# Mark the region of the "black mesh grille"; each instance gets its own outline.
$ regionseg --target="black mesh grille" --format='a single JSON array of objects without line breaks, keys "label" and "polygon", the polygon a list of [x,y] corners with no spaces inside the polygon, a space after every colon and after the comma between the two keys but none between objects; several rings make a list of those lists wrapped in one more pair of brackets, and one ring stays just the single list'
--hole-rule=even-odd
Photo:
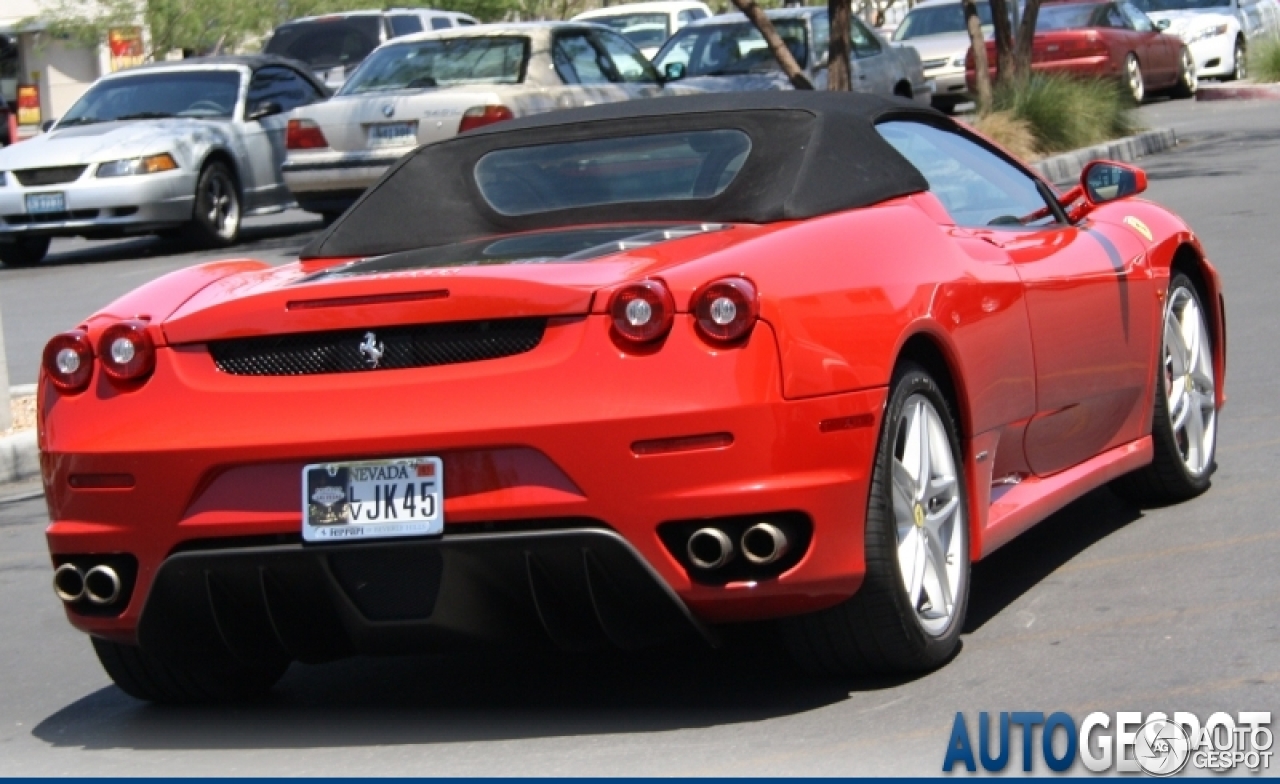
[{"label": "black mesh grille", "polygon": [[13,171],[13,175],[24,186],[40,186],[62,184],[77,180],[87,167],[79,164],[79,166],[71,166],[18,170]]},{"label": "black mesh grille", "polygon": [[[219,370],[236,375],[285,376],[411,368],[471,362],[517,355],[531,350],[540,344],[547,320],[538,318],[407,326],[249,338],[210,342],[209,350]],[[372,358],[380,352],[375,366]]]}]

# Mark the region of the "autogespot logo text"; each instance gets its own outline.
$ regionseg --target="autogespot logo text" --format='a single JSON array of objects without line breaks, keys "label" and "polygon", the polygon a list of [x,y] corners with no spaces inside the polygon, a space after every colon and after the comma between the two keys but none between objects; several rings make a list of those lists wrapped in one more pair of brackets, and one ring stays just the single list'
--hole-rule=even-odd
[{"label": "autogespot logo text", "polygon": [[1091,713],[1078,723],[1067,713],[1020,712],[978,713],[976,725],[957,712],[941,770],[948,773],[962,766],[966,771],[1003,771],[1012,763],[1031,773],[1037,755],[1050,771],[1065,772],[1078,762],[1090,772],[1144,773],[1165,778],[1185,771],[1222,773],[1241,768],[1257,774],[1270,769],[1273,739],[1270,712],[1245,712],[1232,715],[1222,712],[1213,713],[1202,723],[1196,715],[1186,712],[1141,714],[1137,712]]}]

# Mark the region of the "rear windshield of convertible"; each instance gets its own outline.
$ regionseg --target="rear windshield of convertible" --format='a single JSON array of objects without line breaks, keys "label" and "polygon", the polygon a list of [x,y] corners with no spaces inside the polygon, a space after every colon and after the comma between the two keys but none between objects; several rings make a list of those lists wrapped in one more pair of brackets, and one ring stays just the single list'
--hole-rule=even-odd
[{"label": "rear windshield of convertible", "polygon": [[720,194],[735,180],[751,151],[751,138],[745,133],[731,128],[565,142],[497,150],[485,154],[475,163],[474,174],[480,193],[492,209],[509,217],[567,209],[622,203],[710,199]]}]

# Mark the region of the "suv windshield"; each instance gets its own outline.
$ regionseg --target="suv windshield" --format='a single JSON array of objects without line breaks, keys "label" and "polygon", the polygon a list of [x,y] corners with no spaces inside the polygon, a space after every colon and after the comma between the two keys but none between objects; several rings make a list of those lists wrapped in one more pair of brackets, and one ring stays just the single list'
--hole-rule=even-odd
[{"label": "suv windshield", "polygon": [[235,110],[241,81],[241,72],[232,70],[200,71],[161,70],[100,81],[88,90],[56,125],[62,127],[120,120],[174,117],[214,118],[230,118]]},{"label": "suv windshield", "polygon": [[487,153],[475,164],[475,180],[484,199],[500,214],[512,216],[628,202],[647,202],[712,198],[723,192],[739,173],[751,149],[751,137],[739,130],[724,129],[647,135],[557,143],[497,150]]},{"label": "suv windshield", "polygon": [[581,21],[608,26],[621,34],[639,48],[660,47],[670,34],[668,27],[669,17],[666,13],[634,13],[588,18]]},{"label": "suv windshield", "polygon": [[350,68],[360,63],[383,41],[382,17],[377,14],[345,17],[330,17],[284,24],[277,28],[264,49],[265,53],[302,60],[314,69],[324,69],[344,66]]},{"label": "suv windshield", "polygon": [[[910,11],[894,33],[893,41],[902,41],[934,35],[966,32],[966,26],[962,5],[958,3],[919,7]],[[976,8],[983,28],[993,25],[989,3],[978,3]]]},{"label": "suv windshield", "polygon": [[[753,25],[745,22],[741,24],[721,24],[687,27],[676,33],[653,60],[660,71],[670,63],[681,63],[686,65],[686,76],[719,76],[779,70],[778,63],[762,37]],[[801,67],[808,67],[808,35],[804,19],[773,19],[774,25]]]},{"label": "suv windshield", "polygon": [[337,94],[343,95],[466,84],[514,84],[522,81],[530,42],[524,37],[464,37],[430,40],[389,46],[376,51],[351,77]]}]

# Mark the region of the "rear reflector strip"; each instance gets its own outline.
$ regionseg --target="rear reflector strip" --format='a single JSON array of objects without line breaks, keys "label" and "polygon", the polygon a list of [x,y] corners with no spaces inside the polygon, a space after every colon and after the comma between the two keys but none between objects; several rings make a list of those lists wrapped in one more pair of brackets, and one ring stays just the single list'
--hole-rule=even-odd
[{"label": "rear reflector strip", "polygon": [[327,308],[398,303],[442,299],[449,297],[449,290],[431,290],[420,292],[390,293],[386,294],[327,298],[293,301],[286,302],[286,311]]},{"label": "rear reflector strip", "polygon": [[732,434],[725,432],[639,441],[633,443],[631,447],[634,454],[638,456],[643,456],[676,452],[724,448],[732,445],[734,439]]},{"label": "rear reflector strip", "polygon": [[129,489],[135,486],[135,478],[130,474],[120,473],[122,474],[71,474],[68,481],[71,487],[75,489]]}]

